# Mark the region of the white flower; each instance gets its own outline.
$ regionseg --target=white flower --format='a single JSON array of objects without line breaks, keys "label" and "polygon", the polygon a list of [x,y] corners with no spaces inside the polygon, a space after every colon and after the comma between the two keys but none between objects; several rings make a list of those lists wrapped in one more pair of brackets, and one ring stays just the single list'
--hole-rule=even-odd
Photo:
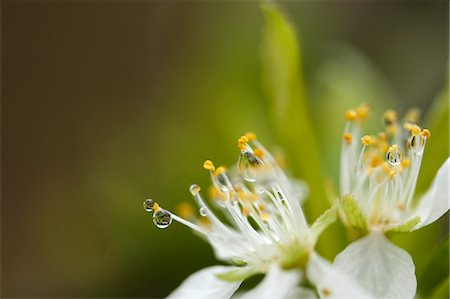
[{"label": "white flower", "polygon": [[334,267],[350,276],[374,296],[388,298],[413,298],[416,292],[416,281],[414,264],[409,254],[389,241],[383,234],[390,232],[409,232],[434,222],[449,210],[449,160],[440,168],[429,190],[417,200],[414,199],[414,192],[426,143],[431,134],[427,129],[423,130],[415,124],[418,119],[418,111],[412,110],[405,116],[402,126],[398,123],[396,113],[390,109],[384,113],[385,131],[375,136],[363,136],[360,141],[362,124],[368,113],[366,105],[346,112],[346,117],[348,121],[343,138],[341,157],[340,184],[341,193],[340,214],[344,223],[357,236],[365,236],[351,244],[335,258]]},{"label": "white flower", "polygon": [[[254,134],[249,133],[239,139],[240,154],[237,165],[237,173],[228,172],[222,167],[216,168],[210,160],[205,161],[204,168],[209,171],[213,185],[212,194],[216,208],[212,209],[203,199],[198,185],[192,185],[190,190],[199,208],[200,218],[195,217],[191,207],[184,205],[180,212],[181,217],[161,208],[157,203],[149,200],[143,203],[147,211],[154,211],[153,220],[158,227],[165,228],[174,220],[189,227],[202,236],[211,244],[218,258],[231,263],[235,266],[215,266],[203,269],[191,275],[168,298],[230,298],[235,292],[245,278],[257,273],[267,273],[261,283],[249,292],[236,295],[242,298],[289,298],[295,294],[312,298],[316,295],[312,292],[299,286],[307,266],[310,273],[316,274],[312,282],[319,282],[318,276],[332,271],[331,267],[318,257],[313,251],[314,246],[320,233],[336,219],[336,209],[332,208],[323,214],[312,226],[308,226],[300,204],[301,200],[308,194],[304,184],[290,180],[280,168],[272,155],[259,143]],[[329,281],[321,285],[326,294],[339,295],[336,285]],[[223,221],[216,215],[215,210],[220,210],[227,221]]]}]

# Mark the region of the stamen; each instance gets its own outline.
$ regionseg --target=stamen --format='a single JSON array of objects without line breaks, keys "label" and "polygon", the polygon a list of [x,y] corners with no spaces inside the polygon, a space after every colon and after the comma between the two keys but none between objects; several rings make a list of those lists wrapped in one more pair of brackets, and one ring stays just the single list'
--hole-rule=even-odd
[{"label": "stamen", "polygon": [[[195,196],[201,191],[201,187],[200,186],[196,184],[192,184],[189,189],[191,194],[194,196]],[[215,188],[214,190],[216,190]]]},{"label": "stamen", "polygon": [[[420,155],[422,155],[425,146],[426,138],[425,136],[429,136],[430,134],[429,133],[421,134],[420,129],[413,128],[411,131],[412,135],[408,141],[407,146],[408,144],[410,148],[415,154]],[[415,127],[419,128],[416,126],[415,126]]]},{"label": "stamen", "polygon": [[352,134],[350,133],[344,133],[343,135],[343,139],[347,144],[351,144],[352,142]]},{"label": "stamen", "polygon": [[261,220],[265,221],[263,222],[268,222],[270,219],[270,215],[267,213],[261,213],[260,218],[261,216]]},{"label": "stamen", "polygon": [[[233,188],[231,182],[226,172],[224,167],[219,167],[216,172],[212,173],[211,171],[211,178],[215,186],[224,193],[232,192]],[[232,197],[230,193],[230,195],[230,200]]]},{"label": "stamen", "polygon": [[402,159],[401,166],[402,164],[402,168],[408,168],[410,166],[411,162],[411,160],[407,158],[403,160]]},{"label": "stamen", "polygon": [[375,144],[376,142],[376,141],[375,137],[367,135],[366,135],[361,138],[361,140],[362,144],[366,146]]},{"label": "stamen", "polygon": [[421,112],[420,110],[416,108],[411,108],[407,113],[405,117],[406,122],[409,122],[415,124],[416,122],[417,124],[420,119]]},{"label": "stamen", "polygon": [[368,115],[370,110],[367,104],[364,104],[356,108],[356,115],[357,119],[362,120],[366,119]]},{"label": "stamen", "polygon": [[217,168],[214,173],[214,176],[217,177],[221,174],[225,172],[226,171],[225,167],[221,166]]},{"label": "stamen", "polygon": [[386,111],[385,112],[383,117],[385,126],[389,127],[390,126],[394,125],[397,119],[397,115],[395,111],[390,109]]},{"label": "stamen", "polygon": [[393,136],[397,134],[398,130],[398,128],[396,124],[392,124],[394,125],[390,125],[386,127],[386,132],[389,136]]},{"label": "stamen", "polygon": [[424,129],[422,132],[422,136],[423,136],[428,139],[429,138],[431,134],[429,130],[428,129]]},{"label": "stamen", "polygon": [[412,135],[415,136],[416,136],[420,135],[421,131],[420,127],[416,125],[413,125],[410,130]]},{"label": "stamen", "polygon": [[214,171],[215,169],[215,167],[212,161],[208,160],[206,160],[203,164],[203,168],[210,171]]},{"label": "stamen", "polygon": [[241,136],[238,140],[238,146],[241,151],[245,149],[247,147],[247,143],[249,140],[250,139],[246,136]]},{"label": "stamen", "polygon": [[413,129],[414,124],[409,122],[406,122],[403,124],[403,128],[406,130],[411,131],[412,127]]},{"label": "stamen", "polygon": [[355,111],[353,110],[348,110],[347,112],[346,110],[345,117],[348,121],[354,121],[356,119],[357,115]]},{"label": "stamen", "polygon": [[245,135],[248,139],[248,140],[252,141],[256,140],[257,137],[255,133],[251,132],[247,132]]},{"label": "stamen", "polygon": [[153,209],[154,211],[158,211],[162,209],[161,208],[157,202],[154,202]]},{"label": "stamen", "polygon": [[263,150],[262,150],[258,148],[257,147],[254,151],[254,155],[259,158],[262,159],[264,155],[264,154]]}]

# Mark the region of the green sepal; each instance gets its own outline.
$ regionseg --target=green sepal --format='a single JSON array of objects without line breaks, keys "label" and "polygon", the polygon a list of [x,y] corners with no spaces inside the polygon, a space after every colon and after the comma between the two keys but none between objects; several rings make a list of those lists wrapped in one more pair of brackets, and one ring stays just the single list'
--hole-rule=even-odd
[{"label": "green sepal", "polygon": [[415,216],[405,221],[404,223],[394,226],[385,232],[388,233],[404,233],[411,232],[413,229],[420,221],[421,220],[419,216]]},{"label": "green sepal", "polygon": [[337,217],[337,208],[338,207],[334,206],[324,212],[321,216],[317,218],[310,228],[312,233],[312,237],[315,243],[322,232],[330,225],[336,221]]},{"label": "green sepal", "polygon": [[252,267],[233,267],[232,270],[222,273],[216,274],[216,278],[217,277],[223,280],[231,282],[240,281],[245,279],[256,274],[261,273],[261,271],[259,271]]},{"label": "green sepal", "polygon": [[368,226],[366,218],[358,202],[352,194],[347,194],[340,201],[342,213],[344,214],[344,222],[347,227],[353,232],[359,235],[365,235],[368,231]]},{"label": "green sepal", "polygon": [[310,254],[310,250],[309,250],[305,247],[297,245],[293,245],[295,246],[291,246],[283,248],[283,253],[280,260],[280,266],[284,269],[303,268],[305,267],[308,260]]}]

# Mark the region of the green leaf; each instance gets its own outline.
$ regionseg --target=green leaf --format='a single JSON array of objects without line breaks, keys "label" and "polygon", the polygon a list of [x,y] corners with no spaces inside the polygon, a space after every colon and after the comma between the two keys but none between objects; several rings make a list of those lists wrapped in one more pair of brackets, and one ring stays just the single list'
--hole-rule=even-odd
[{"label": "green leaf", "polygon": [[341,209],[343,213],[344,217],[344,221],[347,227],[352,231],[359,234],[364,234],[368,232],[367,220],[359,204],[352,194],[346,194],[341,200]]},{"label": "green leaf", "polygon": [[[302,72],[302,64],[300,43],[293,25],[277,6],[273,4],[263,4],[261,7],[264,19],[261,54],[263,87],[267,96],[272,123],[280,144],[286,151],[286,156],[289,167],[298,176],[307,183],[310,189],[310,198],[305,202],[304,209],[313,220],[329,207],[324,191],[318,147],[311,121],[305,93],[305,84]],[[319,251],[327,257],[331,257],[336,253],[334,247],[328,244],[341,244],[345,240],[342,231],[333,231],[324,244],[318,243]]]},{"label": "green leaf", "polygon": [[261,271],[259,271],[252,267],[235,267],[230,270],[230,271],[222,273],[216,274],[217,277],[223,280],[232,282],[237,281],[243,280],[247,278],[256,274],[261,273]]},{"label": "green leaf", "polygon": [[316,221],[312,224],[311,229],[314,241],[315,242],[323,231],[330,225],[336,221],[337,217],[337,207],[334,206],[324,212],[320,217],[316,219]]},{"label": "green leaf", "polygon": [[418,216],[416,216],[409,219],[403,223],[399,225],[393,227],[386,232],[388,233],[402,233],[411,232],[414,227],[420,222],[420,217]]},{"label": "green leaf", "polygon": [[423,297],[428,297],[431,293],[433,289],[439,288],[440,284],[445,280],[448,280],[449,274],[449,237],[448,237],[434,250],[430,254],[425,266],[424,270],[420,273],[419,278],[419,291]]}]

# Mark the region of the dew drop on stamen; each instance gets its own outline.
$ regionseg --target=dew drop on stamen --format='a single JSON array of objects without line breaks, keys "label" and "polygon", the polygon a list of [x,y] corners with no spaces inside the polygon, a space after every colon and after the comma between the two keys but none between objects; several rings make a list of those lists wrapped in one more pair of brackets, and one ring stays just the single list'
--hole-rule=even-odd
[{"label": "dew drop on stamen", "polygon": [[262,166],[262,161],[252,153],[250,151],[244,150],[240,153],[238,160],[238,167],[241,174],[244,179],[249,182],[254,182],[256,179],[258,169],[257,168],[261,166]]},{"label": "dew drop on stamen", "polygon": [[143,206],[144,208],[147,212],[151,212],[153,209],[154,205],[154,201],[151,199],[147,199],[143,202]]},{"label": "dew drop on stamen", "polygon": [[391,147],[388,151],[386,155],[386,158],[390,165],[395,166],[396,166],[400,165],[402,158],[402,156],[400,150],[396,147]]},{"label": "dew drop on stamen", "polygon": [[219,173],[216,178],[216,182],[218,186],[222,192],[226,193],[233,189],[232,185],[225,171]]},{"label": "dew drop on stamen", "polygon": [[201,190],[200,186],[196,184],[192,184],[190,187],[190,189],[189,189],[191,193],[193,196],[197,195],[200,191]]},{"label": "dew drop on stamen", "polygon": [[204,217],[208,216],[207,215],[207,211],[205,207],[201,207],[199,210],[199,214]]},{"label": "dew drop on stamen", "polygon": [[162,209],[157,211],[153,214],[153,221],[156,226],[161,229],[164,229],[168,227],[172,222],[172,217],[170,213],[167,211]]}]

